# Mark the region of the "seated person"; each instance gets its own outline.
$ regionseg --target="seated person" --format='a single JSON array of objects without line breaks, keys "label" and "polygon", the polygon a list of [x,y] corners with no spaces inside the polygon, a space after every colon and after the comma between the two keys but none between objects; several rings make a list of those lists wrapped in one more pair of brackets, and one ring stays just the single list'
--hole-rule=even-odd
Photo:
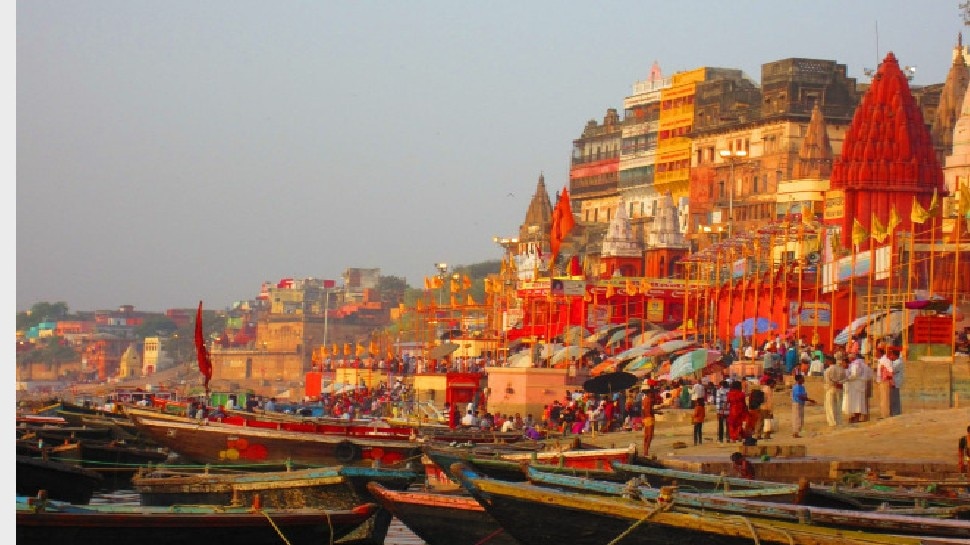
[{"label": "seated person", "polygon": [[736,452],[731,455],[732,466],[735,476],[750,479],[754,479],[754,469],[752,464],[740,452]]}]

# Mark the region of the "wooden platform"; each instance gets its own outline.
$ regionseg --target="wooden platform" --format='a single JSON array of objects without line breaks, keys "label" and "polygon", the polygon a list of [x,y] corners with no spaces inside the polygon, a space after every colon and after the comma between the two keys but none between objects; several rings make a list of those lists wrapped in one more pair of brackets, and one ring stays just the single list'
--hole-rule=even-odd
[{"label": "wooden platform", "polygon": [[[754,466],[756,478],[760,479],[791,483],[796,483],[803,477],[814,483],[840,483],[854,475],[873,474],[879,476],[943,479],[954,478],[959,475],[955,464],[916,462],[904,460],[838,460],[830,457],[818,458],[805,455],[773,456],[772,449],[787,450],[792,453],[806,448],[802,445],[755,446],[754,447],[747,447],[749,454],[745,454]],[[663,463],[671,468],[715,474],[732,475],[732,466],[728,452],[721,456],[677,456],[665,458]],[[768,454],[768,460],[762,459],[763,454]]]}]

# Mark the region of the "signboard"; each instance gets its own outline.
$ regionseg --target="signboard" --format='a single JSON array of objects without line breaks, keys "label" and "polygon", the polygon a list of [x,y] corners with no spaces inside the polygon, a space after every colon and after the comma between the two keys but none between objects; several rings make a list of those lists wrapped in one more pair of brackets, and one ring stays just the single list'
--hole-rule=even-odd
[{"label": "signboard", "polygon": [[845,209],[845,196],[843,190],[829,190],[825,195],[824,218],[826,220],[842,219],[844,217]]},{"label": "signboard", "polygon": [[800,309],[797,302],[792,302],[791,307],[792,315],[790,321],[793,325],[804,326],[812,326],[827,327],[831,325],[831,307],[830,303],[816,302],[802,302]]},{"label": "signboard", "polygon": [[649,299],[647,303],[647,320],[651,322],[658,323],[663,322],[665,318],[664,311],[664,299]]}]

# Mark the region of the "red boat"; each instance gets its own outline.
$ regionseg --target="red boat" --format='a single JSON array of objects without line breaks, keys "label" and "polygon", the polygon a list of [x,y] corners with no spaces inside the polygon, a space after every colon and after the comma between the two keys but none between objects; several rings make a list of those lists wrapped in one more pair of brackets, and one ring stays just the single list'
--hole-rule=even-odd
[{"label": "red boat", "polygon": [[148,409],[129,408],[127,412],[140,431],[157,443],[194,462],[224,465],[292,464],[314,466],[379,462],[388,465],[419,459],[421,452],[412,428],[399,428],[383,425],[376,421],[370,425],[275,421],[252,417],[232,416],[221,419],[202,420],[163,413]]}]

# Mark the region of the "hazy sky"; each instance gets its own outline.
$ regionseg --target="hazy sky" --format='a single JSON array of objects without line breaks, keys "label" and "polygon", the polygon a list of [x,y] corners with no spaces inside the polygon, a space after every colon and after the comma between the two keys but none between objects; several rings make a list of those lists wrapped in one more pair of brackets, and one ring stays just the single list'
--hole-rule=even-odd
[{"label": "hazy sky", "polygon": [[943,82],[962,23],[957,0],[879,0],[610,2],[463,1],[57,1],[33,0],[16,2],[16,307],[21,311],[40,301],[65,301],[72,310],[110,309],[129,303],[141,310],[193,307],[219,308],[257,295],[262,281],[291,277],[338,278],[347,267],[378,268],[420,287],[437,262],[468,264],[502,256],[491,237],[516,235],[541,172],[551,196],[567,184],[571,144],[591,118],[601,121],[608,107],[616,109],[657,60],[665,76],[703,66],[739,68],[758,82],[762,63],[793,57],[831,59],[847,65],[849,75],[865,82],[864,72],[893,50],[902,65],[916,66],[915,86]]}]

